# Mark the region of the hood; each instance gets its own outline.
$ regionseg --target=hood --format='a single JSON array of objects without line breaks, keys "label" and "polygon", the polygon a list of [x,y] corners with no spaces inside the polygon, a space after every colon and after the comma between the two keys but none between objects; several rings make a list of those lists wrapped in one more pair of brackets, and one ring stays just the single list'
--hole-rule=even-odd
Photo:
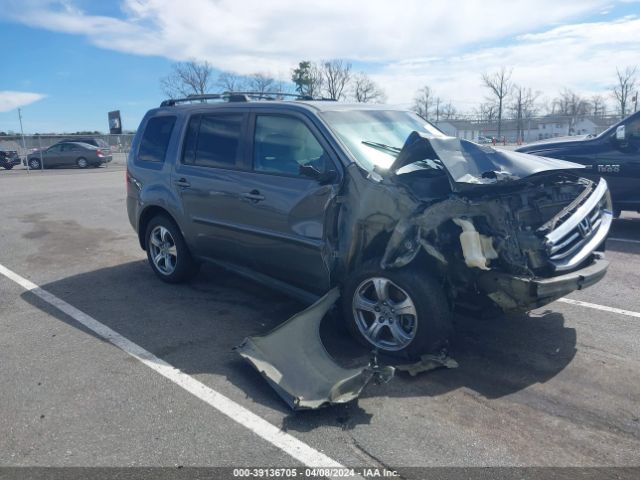
[{"label": "hood", "polygon": [[582,135],[578,136],[573,136],[557,137],[538,141],[530,143],[525,146],[519,148],[515,151],[522,152],[535,151],[549,149],[559,147],[565,147],[574,145],[578,145],[592,138],[594,138],[587,135]]},{"label": "hood", "polygon": [[501,150],[452,137],[430,138],[424,134],[414,131],[407,139],[398,156],[391,167],[391,171],[400,174],[414,169],[408,166],[417,163],[421,165],[416,168],[443,170],[447,173],[453,191],[462,191],[484,185],[491,185],[516,181],[540,173],[552,171],[580,169],[585,167],[575,163],[505,150]]}]

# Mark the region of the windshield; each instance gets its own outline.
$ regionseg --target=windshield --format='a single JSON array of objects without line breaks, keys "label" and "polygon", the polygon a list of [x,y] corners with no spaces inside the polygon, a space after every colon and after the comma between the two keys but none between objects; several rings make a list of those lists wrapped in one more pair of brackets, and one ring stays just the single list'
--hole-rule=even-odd
[{"label": "windshield", "polygon": [[[640,114],[636,113],[629,116],[625,118],[621,121],[612,125],[595,136],[600,137],[604,137],[610,134],[614,134],[618,126],[623,125],[623,124],[627,126],[631,123],[640,120]],[[638,116],[631,120],[634,115]]]},{"label": "windshield", "polygon": [[369,172],[375,168],[388,169],[393,163],[409,135],[414,131],[425,133],[431,137],[444,137],[445,135],[432,125],[415,114],[407,111],[381,110],[346,110],[342,111],[325,111],[320,114],[326,121],[335,134],[344,142],[358,164]]}]

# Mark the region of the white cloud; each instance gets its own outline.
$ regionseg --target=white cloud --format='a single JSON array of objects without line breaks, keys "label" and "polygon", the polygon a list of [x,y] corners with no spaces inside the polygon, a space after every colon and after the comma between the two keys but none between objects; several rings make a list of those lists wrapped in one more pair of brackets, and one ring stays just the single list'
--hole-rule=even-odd
[{"label": "white cloud", "polygon": [[157,55],[176,60],[195,58],[209,61],[218,68],[245,74],[263,70],[286,80],[292,66],[299,60],[338,57],[376,65],[375,79],[385,87],[390,101],[396,103],[410,102],[417,87],[427,84],[465,111],[484,96],[479,74],[505,66],[514,68],[514,80],[534,89],[553,95],[564,86],[584,92],[607,88],[617,66],[637,63],[640,51],[637,34],[640,30],[640,19],[629,17],[610,22],[574,23],[586,15],[595,15],[612,5],[611,0],[513,0],[508,3],[498,0],[452,2],[448,0],[404,0],[392,2],[384,0],[269,0],[122,0],[120,17],[101,16],[83,12],[70,0],[4,0],[5,16],[28,25],[84,36],[98,47],[143,55]]},{"label": "white cloud", "polygon": [[567,87],[587,95],[607,92],[615,82],[615,68],[637,64],[640,54],[640,45],[637,41],[637,34],[640,30],[640,18],[627,17],[611,22],[597,22],[562,26],[540,33],[523,35],[509,45],[481,49],[465,54],[426,59],[395,62],[383,68],[374,78],[386,89],[391,102],[400,103],[410,102],[416,90],[426,84],[430,85],[438,95],[451,100],[462,110],[468,110],[482,100],[487,91],[482,87],[480,77],[483,72],[492,72],[503,66],[513,69],[513,80],[519,84],[542,92],[547,95],[555,95],[563,88]]},{"label": "white cloud", "polygon": [[122,4],[123,18],[92,15],[83,13],[68,1],[58,2],[47,0],[8,0],[6,11],[9,17],[27,24],[52,30],[85,35],[95,44],[105,48],[141,54],[160,55],[175,59],[196,58],[208,60],[220,68],[246,73],[254,72],[258,69],[288,70],[292,62],[307,58],[313,59],[339,57],[362,61],[384,62],[455,52],[459,49],[556,24],[586,13],[596,11],[608,4],[609,0],[584,0],[559,2],[555,0],[513,0],[506,6],[502,0],[456,2],[455,7],[447,0],[389,2],[385,0],[313,0],[301,2],[296,0],[217,0],[124,0]]},{"label": "white cloud", "polygon": [[37,93],[13,91],[0,91],[0,112],[5,112],[28,105],[42,99],[45,95]]}]

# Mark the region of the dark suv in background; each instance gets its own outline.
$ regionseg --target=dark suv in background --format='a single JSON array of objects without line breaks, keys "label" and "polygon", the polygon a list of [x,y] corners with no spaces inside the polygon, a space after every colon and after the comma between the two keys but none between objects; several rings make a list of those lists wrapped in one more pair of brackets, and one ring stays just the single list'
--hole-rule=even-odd
[{"label": "dark suv in background", "polygon": [[19,155],[17,151],[15,150],[8,149],[0,145],[0,167],[9,170],[15,166],[21,163]]},{"label": "dark suv in background", "polygon": [[246,95],[212,95],[165,102],[145,115],[133,142],[127,165],[127,204],[129,217],[154,272],[165,282],[182,282],[197,272],[200,262],[209,261],[311,301],[336,286],[342,291],[341,308],[347,325],[356,338],[383,351],[414,355],[443,348],[451,331],[451,310],[454,305],[498,306],[504,310],[525,310],[544,305],[574,290],[587,287],[602,278],[608,266],[599,250],[607,234],[612,216],[606,181],[581,178],[578,164],[503,151],[448,137],[413,113],[387,106],[306,101],[253,101]]},{"label": "dark suv in background", "polygon": [[520,148],[516,151],[575,162],[586,166],[584,175],[589,178],[596,179],[602,176],[607,179],[612,197],[614,211],[617,217],[622,210],[640,211],[640,111],[633,114],[607,129],[598,135],[572,136],[535,142]]}]

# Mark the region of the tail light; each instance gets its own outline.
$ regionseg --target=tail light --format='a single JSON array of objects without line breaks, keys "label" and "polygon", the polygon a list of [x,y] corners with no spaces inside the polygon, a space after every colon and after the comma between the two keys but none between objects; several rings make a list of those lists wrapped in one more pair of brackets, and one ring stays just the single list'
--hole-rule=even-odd
[{"label": "tail light", "polygon": [[99,157],[104,157],[104,155],[101,149],[97,149],[96,151],[96,155]]}]

